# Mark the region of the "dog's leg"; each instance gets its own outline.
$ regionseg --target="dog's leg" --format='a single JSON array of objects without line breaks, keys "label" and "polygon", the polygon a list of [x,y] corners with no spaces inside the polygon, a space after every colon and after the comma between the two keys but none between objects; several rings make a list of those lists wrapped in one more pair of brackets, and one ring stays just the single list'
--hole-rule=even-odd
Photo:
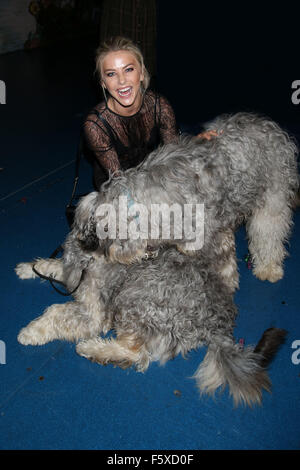
[{"label": "dog's leg", "polygon": [[20,263],[16,266],[15,271],[17,275],[20,279],[33,279],[39,276],[33,271],[33,265],[37,271],[41,274],[45,276],[50,277],[56,280],[63,281],[63,262],[59,259],[41,259],[41,258],[31,262]]},{"label": "dog's leg", "polygon": [[271,282],[275,282],[281,279],[284,273],[283,268],[283,261],[286,255],[286,251],[284,247],[284,243],[288,238],[292,223],[292,211],[287,202],[283,193],[279,191],[276,193],[268,193],[263,207],[255,210],[247,223],[247,230],[249,241],[249,248],[253,261],[254,267],[253,272],[255,276],[262,280],[268,280]]},{"label": "dog's leg", "polygon": [[234,232],[230,229],[225,231],[218,234],[216,241],[214,245],[216,256],[217,269],[223,281],[228,288],[232,294],[239,286],[239,277],[236,258],[236,252],[235,239]]},{"label": "dog's leg", "polygon": [[114,338],[104,339],[99,337],[79,342],[79,344],[75,347],[78,354],[94,362],[104,365],[109,364],[109,363],[124,369],[133,366],[139,371],[144,371],[149,367],[150,357],[143,344],[134,334],[120,334],[115,340]]},{"label": "dog's leg", "polygon": [[80,339],[92,337],[100,333],[104,319],[104,315],[99,310],[98,315],[87,313],[85,304],[77,302],[69,302],[62,304],[55,304],[47,308],[43,315],[30,322],[26,327],[21,330],[18,336],[18,341],[24,345],[41,345],[56,339],[71,341],[77,341]]},{"label": "dog's leg", "polygon": [[[224,231],[217,233],[214,240],[212,250],[210,250],[210,254],[214,252],[215,260],[212,260],[216,267],[216,270],[219,274],[225,284],[232,293],[239,287],[239,277],[236,256],[235,238],[233,230],[229,229]],[[186,249],[186,245],[177,243],[177,250],[185,255],[192,256],[199,254],[199,251],[188,249]]]}]

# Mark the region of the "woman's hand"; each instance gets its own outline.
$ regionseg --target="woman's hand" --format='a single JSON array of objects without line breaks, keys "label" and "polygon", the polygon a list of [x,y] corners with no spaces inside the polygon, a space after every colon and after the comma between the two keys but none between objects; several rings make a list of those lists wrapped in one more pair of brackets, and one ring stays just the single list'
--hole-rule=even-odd
[{"label": "woman's hand", "polygon": [[[207,131],[200,133],[195,137],[200,138],[211,140],[212,137],[218,137],[219,135],[219,133],[218,132],[214,130],[209,130],[211,131]],[[221,132],[222,134],[222,131]]]}]

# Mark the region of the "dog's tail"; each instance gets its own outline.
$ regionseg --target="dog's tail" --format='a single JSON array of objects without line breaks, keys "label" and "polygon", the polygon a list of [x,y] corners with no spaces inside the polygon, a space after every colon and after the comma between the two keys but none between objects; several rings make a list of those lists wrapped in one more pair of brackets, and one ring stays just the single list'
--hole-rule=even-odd
[{"label": "dog's tail", "polygon": [[266,330],[255,348],[249,346],[245,348],[238,344],[221,342],[210,343],[206,356],[194,375],[201,393],[213,394],[218,387],[228,385],[230,393],[236,406],[242,403],[246,404],[250,406],[261,403],[263,389],[270,391],[271,385],[266,368],[283,342],[287,333],[284,329],[271,328]]}]

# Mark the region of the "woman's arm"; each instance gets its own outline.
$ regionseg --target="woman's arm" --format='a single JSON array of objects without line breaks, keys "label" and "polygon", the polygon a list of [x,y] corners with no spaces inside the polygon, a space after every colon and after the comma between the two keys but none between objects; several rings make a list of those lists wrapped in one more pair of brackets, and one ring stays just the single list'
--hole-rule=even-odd
[{"label": "woman's arm", "polygon": [[179,133],[176,122],[175,114],[172,108],[167,99],[162,96],[161,95],[159,99],[160,103],[160,133],[162,141],[165,144],[173,142],[178,142],[179,138]]},{"label": "woman's arm", "polygon": [[110,141],[110,139],[106,132],[101,128],[93,118],[88,117],[83,126],[85,139],[88,147],[93,153],[100,164],[107,172],[109,174],[111,173],[116,176],[120,172],[121,168],[118,156]]}]

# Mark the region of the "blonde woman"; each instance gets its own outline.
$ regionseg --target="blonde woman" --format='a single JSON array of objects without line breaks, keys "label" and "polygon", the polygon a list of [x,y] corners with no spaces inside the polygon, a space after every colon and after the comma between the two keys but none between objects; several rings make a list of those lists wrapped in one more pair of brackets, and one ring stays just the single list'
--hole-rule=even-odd
[{"label": "blonde woman", "polygon": [[104,42],[98,49],[96,55],[96,69],[105,99],[94,108],[88,115],[84,124],[84,131],[87,144],[94,156],[94,184],[97,190],[110,174],[117,175],[121,171],[137,165],[153,150],[160,144],[178,141],[178,131],[175,116],[172,108],[164,97],[148,89],[150,78],[140,50],[131,40],[123,37],[114,37]]}]

